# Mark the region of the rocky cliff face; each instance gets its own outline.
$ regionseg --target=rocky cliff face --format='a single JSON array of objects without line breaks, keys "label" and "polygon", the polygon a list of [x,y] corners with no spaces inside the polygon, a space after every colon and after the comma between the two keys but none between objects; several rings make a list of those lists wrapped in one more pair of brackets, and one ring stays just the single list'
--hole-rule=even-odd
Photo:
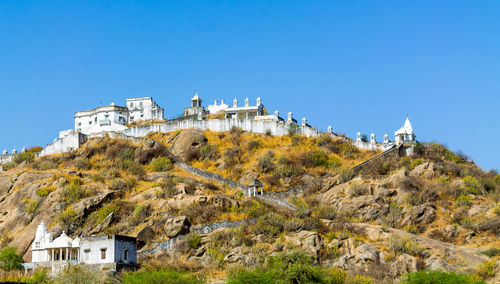
[{"label": "rocky cliff face", "polygon": [[[417,156],[378,161],[357,175],[348,168],[377,153],[359,151],[344,143],[330,138],[272,137],[241,133],[235,130],[225,134],[189,130],[181,133],[151,134],[152,140],[114,140],[106,138],[91,140],[76,152],[15,165],[0,173],[0,245],[15,246],[28,262],[31,257],[30,247],[37,226],[43,219],[55,237],[64,230],[74,237],[94,234],[115,233],[136,236],[139,242],[141,261],[146,262],[155,259],[183,259],[198,267],[212,267],[220,271],[236,265],[253,266],[263,262],[271,254],[300,250],[308,254],[317,265],[342,268],[353,274],[363,274],[383,282],[398,278],[407,272],[425,269],[474,273],[485,262],[498,262],[498,252],[493,249],[500,247],[499,199],[500,193],[500,177],[494,173],[483,172],[471,163],[459,160],[443,147],[432,144],[418,149]],[[191,165],[244,184],[257,176],[264,182],[267,194],[264,198],[244,196],[238,188],[224,183],[224,179],[208,180],[175,165],[176,161],[191,161]],[[161,157],[169,158],[170,164]]]}]

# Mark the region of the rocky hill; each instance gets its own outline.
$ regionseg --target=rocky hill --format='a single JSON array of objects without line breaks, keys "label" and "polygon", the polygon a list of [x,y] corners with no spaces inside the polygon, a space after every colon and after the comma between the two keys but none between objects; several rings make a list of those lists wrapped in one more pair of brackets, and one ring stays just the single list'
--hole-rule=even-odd
[{"label": "rocky hill", "polygon": [[[43,219],[54,237],[64,230],[72,237],[114,233],[135,236],[139,239],[141,264],[146,265],[175,265],[205,276],[209,281],[217,281],[238,269],[264,266],[270,256],[302,252],[309,256],[314,266],[345,271],[351,281],[391,282],[412,271],[425,270],[455,271],[472,275],[476,279],[498,284],[500,261],[500,174],[483,171],[465,158],[436,143],[417,144],[413,157],[383,156],[366,164],[357,172],[351,168],[379,153],[359,150],[346,141],[327,137],[309,138],[296,135],[279,137],[246,133],[235,129],[227,133],[203,132],[192,130],[169,133],[151,133],[146,139],[126,139],[94,138],[74,152],[35,159],[29,152],[20,154],[0,172],[0,247],[14,246],[27,262],[31,257],[30,247],[37,226]],[[264,183],[265,196],[246,197],[245,188],[255,177]]]}]

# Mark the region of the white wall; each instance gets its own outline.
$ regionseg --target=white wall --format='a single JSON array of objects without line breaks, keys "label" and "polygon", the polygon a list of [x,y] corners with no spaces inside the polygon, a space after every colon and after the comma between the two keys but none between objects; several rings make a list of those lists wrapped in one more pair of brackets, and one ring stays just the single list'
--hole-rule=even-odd
[{"label": "white wall", "polygon": [[[230,119],[216,119],[212,120],[186,120],[169,122],[147,126],[130,127],[122,132],[128,136],[139,137],[143,137],[152,132],[170,132],[178,130],[188,129],[209,130],[217,132],[230,131],[233,127],[237,127],[249,132],[264,134],[269,130],[272,135],[279,136],[288,135],[288,125],[283,123],[279,123],[272,121],[240,120]],[[297,133],[310,137],[320,136],[323,133],[316,128],[297,126]]]},{"label": "white wall", "polygon": [[63,138],[59,138],[54,141],[54,143],[48,145],[40,152],[39,156],[43,156],[47,155],[67,152],[78,149],[86,140],[86,135],[74,131],[69,133],[65,136]]},{"label": "white wall", "polygon": [[[87,240],[83,238],[80,242],[80,257],[79,262],[87,264],[98,264],[113,263],[114,261],[115,252],[114,239],[110,238],[106,235],[105,236],[91,237]],[[101,249],[106,248],[106,258],[101,260]],[[88,254],[84,252],[87,250],[91,250]]]}]

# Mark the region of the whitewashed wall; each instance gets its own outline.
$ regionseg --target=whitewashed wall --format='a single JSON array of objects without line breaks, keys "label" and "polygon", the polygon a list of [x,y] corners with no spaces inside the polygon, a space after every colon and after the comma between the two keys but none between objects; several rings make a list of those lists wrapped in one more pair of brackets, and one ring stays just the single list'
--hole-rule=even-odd
[{"label": "whitewashed wall", "polygon": [[[216,119],[212,120],[186,120],[169,122],[147,126],[138,126],[127,129],[122,132],[123,134],[134,137],[143,137],[152,132],[169,132],[186,129],[210,130],[217,132],[229,131],[234,127],[242,128],[242,130],[254,133],[264,134],[268,131],[270,131],[272,135],[279,136],[287,135],[289,133],[287,124],[279,123],[272,121],[240,120],[229,119]],[[320,136],[322,132],[315,128],[307,126],[297,126],[297,133],[310,137]]]},{"label": "whitewashed wall", "polygon": [[79,148],[86,140],[87,135],[74,131],[67,134],[67,135],[62,138],[57,138],[53,143],[48,145],[40,152],[39,156],[43,156],[53,154],[68,152],[71,150],[75,150]]}]

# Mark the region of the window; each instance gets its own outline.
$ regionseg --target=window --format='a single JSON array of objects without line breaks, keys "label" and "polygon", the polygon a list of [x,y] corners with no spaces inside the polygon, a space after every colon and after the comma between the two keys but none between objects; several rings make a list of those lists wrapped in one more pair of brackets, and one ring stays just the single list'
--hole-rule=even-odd
[{"label": "window", "polygon": [[105,114],[105,119],[109,119],[109,114]]},{"label": "window", "polygon": [[89,125],[92,125],[92,121],[89,121]]},{"label": "window", "polygon": [[124,260],[127,261],[128,259],[128,249],[124,249]]},{"label": "window", "polygon": [[85,249],[84,252],[84,259],[85,261],[89,261],[90,259],[90,249]]},{"label": "window", "polygon": [[80,123],[79,121],[78,126],[81,126],[81,122]]},{"label": "window", "polygon": [[101,251],[101,259],[106,259],[106,251],[107,249],[106,248],[102,248]]}]

